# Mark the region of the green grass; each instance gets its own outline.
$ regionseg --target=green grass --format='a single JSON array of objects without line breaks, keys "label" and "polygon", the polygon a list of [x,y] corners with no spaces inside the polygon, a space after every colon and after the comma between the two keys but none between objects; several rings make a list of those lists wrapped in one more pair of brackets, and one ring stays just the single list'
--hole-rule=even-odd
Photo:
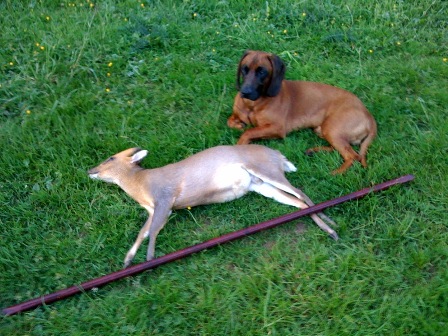
[{"label": "green grass", "polygon": [[[341,177],[328,174],[342,163],[338,153],[324,153],[306,158],[303,150],[325,143],[308,130],[295,132],[285,139],[259,142],[283,152],[300,170],[287,176],[318,203],[411,172],[416,181],[326,211],[339,225],[340,242],[331,241],[307,218],[232,243],[68,299],[15,316],[0,318],[0,335],[444,335],[448,327],[448,233],[446,216],[448,192],[448,67],[447,4],[442,1],[268,1],[80,1],[50,0],[18,1],[0,1],[1,44],[0,49],[0,237],[0,304],[2,308],[121,269],[124,257],[146,217],[146,212],[115,186],[90,180],[85,172],[110,155],[136,145],[151,151],[143,165],[149,168],[168,164],[211,146],[236,143],[239,133],[225,126],[233,104],[236,65],[245,49],[259,49],[279,54],[287,64],[287,78],[325,82],[350,90],[360,97],[378,121],[379,135],[370,148],[367,171],[356,165]],[[156,252],[158,256],[295,210],[255,195],[249,195],[234,202],[175,211],[159,237]],[[135,261],[144,262],[145,248],[140,248]]]}]

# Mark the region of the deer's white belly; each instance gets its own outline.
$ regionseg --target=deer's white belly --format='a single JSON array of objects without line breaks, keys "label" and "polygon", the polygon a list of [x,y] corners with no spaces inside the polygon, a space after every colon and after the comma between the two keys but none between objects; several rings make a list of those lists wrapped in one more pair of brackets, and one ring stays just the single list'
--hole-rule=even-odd
[{"label": "deer's white belly", "polygon": [[249,189],[251,182],[251,176],[246,170],[242,168],[240,164],[234,164],[236,165],[228,166],[224,167],[217,170],[213,177],[212,182],[213,187],[211,188],[217,193],[213,196],[214,202],[225,202],[233,200],[241,197],[247,193]]},{"label": "deer's white belly", "polygon": [[241,197],[247,193],[251,184],[251,175],[243,168],[241,164],[232,164],[219,167],[215,167],[213,171],[206,171],[202,169],[190,175],[190,179],[182,185],[182,192],[177,198],[175,204],[175,208],[181,208],[205,204],[227,202]]}]

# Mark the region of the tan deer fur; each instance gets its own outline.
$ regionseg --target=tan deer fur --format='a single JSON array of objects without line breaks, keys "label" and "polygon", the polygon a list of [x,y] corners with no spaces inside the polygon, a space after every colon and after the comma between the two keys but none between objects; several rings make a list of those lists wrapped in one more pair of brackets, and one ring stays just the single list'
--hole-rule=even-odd
[{"label": "tan deer fur", "polygon": [[[156,237],[167,221],[172,210],[213,203],[227,202],[241,197],[250,191],[254,191],[264,196],[272,198],[281,203],[294,206],[298,208],[306,208],[313,203],[302,191],[292,186],[286,178],[284,172],[296,171],[296,167],[279,152],[260,145],[242,145],[238,146],[221,146],[210,148],[189,157],[179,162],[153,169],[143,169],[138,163],[147,155],[147,151],[136,148],[131,148],[114,155],[96,167],[88,171],[89,177],[116,184],[148,211],[149,217],[141,229],[135,242],[127,254],[124,261],[125,267],[129,266],[143,240],[149,236],[149,243],[147,251],[147,260],[154,258]],[[334,224],[324,213],[310,215],[316,224],[333,238],[338,239],[337,233],[323,221]]]}]

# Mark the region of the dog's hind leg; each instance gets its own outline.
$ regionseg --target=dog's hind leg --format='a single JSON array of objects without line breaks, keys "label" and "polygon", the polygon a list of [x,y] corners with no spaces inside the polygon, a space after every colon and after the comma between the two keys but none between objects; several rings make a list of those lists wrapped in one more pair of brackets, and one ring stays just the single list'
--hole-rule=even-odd
[{"label": "dog's hind leg", "polygon": [[366,156],[368,147],[376,136],[376,127],[375,129],[371,131],[365,139],[361,142],[360,147],[359,154],[361,159],[360,163],[361,161],[362,166],[366,168],[367,166]]},{"label": "dog's hind leg", "polygon": [[337,169],[331,172],[333,175],[343,173],[352,165],[355,160],[362,162],[362,157],[355,152],[348,141],[343,139],[329,136],[325,139],[333,146],[322,146],[311,148],[305,151],[305,155],[311,156],[315,153],[319,151],[323,151],[330,152],[336,149],[340,153],[344,159],[344,163]]},{"label": "dog's hind leg", "polygon": [[[305,152],[306,155],[310,156],[314,155],[314,153],[321,151],[331,152],[335,149],[331,146],[317,146],[319,147],[315,147],[307,149]],[[323,128],[325,130],[325,125],[324,128],[321,126],[319,126],[314,128],[314,132],[321,138],[325,139],[325,138],[322,133],[322,132]]]},{"label": "dog's hind leg", "polygon": [[323,151],[330,152],[334,150],[334,148],[330,146],[317,146],[319,147],[315,147],[307,149],[305,152],[306,155],[311,156],[315,153],[319,151]]},{"label": "dog's hind leg", "polygon": [[351,167],[354,161],[361,161],[361,156],[357,153],[355,151],[347,140],[340,138],[330,138],[329,141],[336,150],[340,153],[344,160],[343,164],[337,169],[332,171],[332,175],[344,173],[349,167]]}]

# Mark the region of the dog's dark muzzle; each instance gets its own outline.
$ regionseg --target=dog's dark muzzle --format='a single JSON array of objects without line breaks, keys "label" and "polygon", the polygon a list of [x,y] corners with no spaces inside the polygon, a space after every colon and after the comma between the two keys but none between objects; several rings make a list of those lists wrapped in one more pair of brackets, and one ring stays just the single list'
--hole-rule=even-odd
[{"label": "dog's dark muzzle", "polygon": [[253,101],[257,100],[260,96],[260,93],[254,88],[250,86],[245,86],[243,85],[240,91],[240,94],[242,98],[248,99]]}]

